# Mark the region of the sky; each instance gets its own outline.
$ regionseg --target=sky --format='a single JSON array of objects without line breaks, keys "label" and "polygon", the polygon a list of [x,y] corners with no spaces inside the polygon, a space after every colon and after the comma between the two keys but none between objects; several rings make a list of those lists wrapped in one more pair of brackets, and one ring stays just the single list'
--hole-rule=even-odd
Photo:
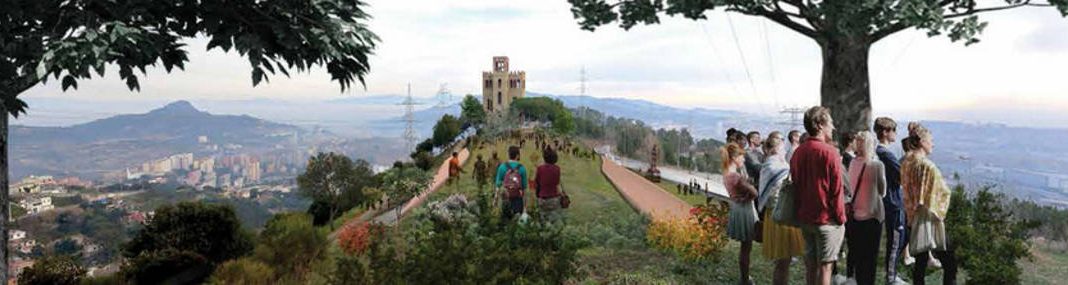
[{"label": "sky", "polygon": [[[491,69],[492,56],[509,56],[511,69],[527,71],[527,92],[556,94],[579,94],[580,69],[585,68],[588,74],[587,95],[641,99],[672,106],[739,110],[772,115],[784,107],[818,104],[821,57],[816,43],[770,21],[742,15],[711,12],[705,22],[662,16],[660,25],[637,26],[626,32],[615,25],[602,26],[594,32],[581,30],[570,12],[570,5],[564,0],[472,0],[458,1],[370,0],[367,9],[374,18],[367,25],[382,38],[372,58],[366,87],[343,92],[322,68],[289,77],[273,76],[268,84],[252,87],[249,63],[237,54],[205,50],[207,39],[189,39],[189,61],[185,70],[166,75],[162,68],[150,69],[137,94],[127,90],[112,68],[104,78],[79,82],[79,90],[62,92],[57,80],[31,89],[22,96],[75,98],[88,100],[191,99],[244,99],[325,100],[368,95],[403,94],[408,83],[416,97],[432,96],[444,83],[453,94],[481,94],[481,72]],[[966,47],[943,37],[928,38],[924,31],[908,30],[883,39],[872,48],[869,63],[874,114],[915,118],[1007,123],[1014,126],[1061,127],[1068,125],[1068,88],[1068,21],[1052,8],[1022,8],[982,15],[989,23],[978,44]]]}]

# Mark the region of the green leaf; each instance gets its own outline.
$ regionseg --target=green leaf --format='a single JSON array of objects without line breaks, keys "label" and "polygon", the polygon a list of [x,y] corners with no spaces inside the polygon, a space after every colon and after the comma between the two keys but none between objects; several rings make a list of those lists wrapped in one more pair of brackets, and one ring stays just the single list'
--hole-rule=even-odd
[{"label": "green leaf", "polygon": [[257,67],[258,68],[254,68],[252,74],[253,86],[257,86],[260,82],[260,81],[264,79],[264,73],[262,69]]},{"label": "green leaf", "polygon": [[74,87],[72,88],[77,89],[77,84],[76,80],[73,76],[69,75],[68,75],[63,78],[62,83],[62,90],[65,91],[69,88]]}]

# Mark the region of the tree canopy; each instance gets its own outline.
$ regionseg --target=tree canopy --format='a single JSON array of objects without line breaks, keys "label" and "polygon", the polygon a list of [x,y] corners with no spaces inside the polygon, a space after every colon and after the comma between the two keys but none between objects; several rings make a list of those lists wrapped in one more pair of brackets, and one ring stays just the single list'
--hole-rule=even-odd
[{"label": "tree canopy", "polygon": [[344,91],[357,80],[362,84],[370,67],[368,58],[379,39],[363,22],[370,17],[364,10],[364,2],[357,0],[295,1],[269,0],[170,0],[152,1],[130,0],[106,1],[78,0],[7,0],[0,15],[0,98],[8,112],[14,115],[25,112],[26,104],[16,98],[18,94],[52,77],[61,81],[63,89],[77,88],[77,80],[91,78],[93,72],[102,77],[108,65],[116,65],[120,77],[131,90],[139,90],[140,86],[135,69],[144,75],[146,67],[161,64],[169,72],[175,67],[182,69],[188,60],[184,38],[208,37],[208,49],[234,50],[247,58],[252,68],[251,78],[254,86],[277,72],[288,75],[290,70],[304,71],[314,66],[324,66]]},{"label": "tree canopy", "polygon": [[925,30],[932,36],[946,34],[954,41],[962,40],[969,44],[977,42],[979,34],[986,25],[977,16],[981,13],[1023,7],[1055,7],[1064,15],[1068,15],[1068,0],[1051,0],[1041,3],[1029,0],[987,1],[985,5],[973,0],[901,0],[879,1],[824,1],[802,0],[714,0],[710,1],[658,0],[622,0],[611,3],[605,0],[569,0],[573,7],[572,11],[583,29],[593,31],[596,27],[618,21],[623,29],[629,29],[638,24],[659,24],[659,14],[683,17],[696,20],[707,19],[706,12],[718,9],[767,19],[820,42],[845,37],[872,43],[896,32],[912,27]]},{"label": "tree canopy", "polygon": [[487,115],[480,100],[476,98],[472,95],[468,94],[464,98],[461,104],[461,119],[466,123],[474,125],[479,125],[485,123]]},{"label": "tree canopy", "polygon": [[71,256],[49,256],[39,260],[32,266],[25,269],[18,277],[18,284],[35,285],[41,284],[58,285],[75,284],[79,284],[86,274],[86,270]]},{"label": "tree canopy", "polygon": [[305,172],[297,177],[298,190],[301,195],[314,201],[308,211],[315,217],[316,224],[322,224],[337,217],[343,212],[363,202],[366,198],[362,190],[366,187],[373,187],[378,184],[370,165],[367,161],[361,160],[353,161],[345,155],[331,152],[332,153],[320,153],[309,159]]},{"label": "tree canopy", "polygon": [[232,207],[219,204],[209,204],[201,202],[182,202],[172,205],[165,205],[157,208],[155,215],[149,223],[125,246],[124,255],[130,259],[142,254],[170,249],[190,252],[201,256],[207,260],[216,264],[234,258],[241,256],[252,250],[252,243],[250,234],[244,231]]}]

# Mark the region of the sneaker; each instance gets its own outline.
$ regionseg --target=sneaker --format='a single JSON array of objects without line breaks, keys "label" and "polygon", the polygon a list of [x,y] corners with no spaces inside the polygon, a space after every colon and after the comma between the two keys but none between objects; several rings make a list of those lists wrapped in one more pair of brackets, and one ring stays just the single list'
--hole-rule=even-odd
[{"label": "sneaker", "polygon": [[931,256],[929,259],[929,265],[934,268],[939,269],[943,268],[941,263],[938,259]]},{"label": "sneaker", "polygon": [[890,281],[886,284],[893,285],[908,285],[908,283],[899,277],[895,277],[895,279],[891,281]]},{"label": "sneaker", "polygon": [[915,258],[914,258],[910,255],[905,255],[904,260],[903,260],[905,265],[911,265],[915,262]]}]

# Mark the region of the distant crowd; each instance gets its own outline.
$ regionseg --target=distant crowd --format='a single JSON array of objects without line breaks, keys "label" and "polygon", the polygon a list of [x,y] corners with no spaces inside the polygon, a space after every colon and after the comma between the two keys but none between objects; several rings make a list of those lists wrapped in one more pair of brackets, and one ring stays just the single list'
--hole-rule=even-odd
[{"label": "distant crowd", "polygon": [[[741,244],[739,284],[753,284],[749,271],[752,242],[762,242],[762,256],[774,262],[773,284],[787,284],[790,265],[795,257],[804,259],[807,284],[875,284],[877,259],[884,229],[886,233],[884,268],[886,284],[907,284],[898,274],[898,263],[913,264],[912,284],[923,284],[928,265],[943,268],[943,284],[956,284],[957,262],[951,237],[947,236],[944,222],[949,206],[951,192],[937,166],[929,157],[934,147],[932,132],[919,123],[908,123],[908,136],[900,142],[905,154],[900,160],[889,148],[896,139],[898,125],[892,118],[881,117],[876,119],[871,130],[844,134],[837,146],[834,142],[835,127],[829,108],[811,107],[804,115],[805,134],[791,129],[785,139],[779,131],[769,133],[765,141],[759,132],[746,133],[732,128],[727,131],[727,145],[721,149],[724,184],[730,195],[730,208],[727,235]],[[839,274],[837,264],[844,245],[847,254],[844,274]]]},{"label": "distant crowd", "polygon": [[[500,206],[502,218],[506,220],[529,220],[528,209],[536,209],[537,218],[549,222],[555,223],[564,221],[564,210],[570,206],[570,198],[565,191],[561,174],[561,168],[557,165],[560,154],[569,155],[584,159],[595,159],[595,153],[590,149],[573,144],[570,140],[552,139],[544,133],[524,133],[517,130],[504,136],[494,138],[492,142],[475,137],[467,142],[469,149],[473,149],[477,152],[472,177],[480,190],[485,189],[492,180],[493,193]],[[528,178],[528,168],[520,162],[522,148],[532,142],[538,151],[530,155],[531,162],[540,160],[544,163],[535,168],[533,178]],[[463,172],[459,162],[458,153],[454,152],[449,162],[450,183],[455,183]],[[507,149],[507,160],[502,162],[496,150],[489,149],[490,157],[488,161],[483,159],[482,151],[487,147],[505,143],[512,143]]]}]

